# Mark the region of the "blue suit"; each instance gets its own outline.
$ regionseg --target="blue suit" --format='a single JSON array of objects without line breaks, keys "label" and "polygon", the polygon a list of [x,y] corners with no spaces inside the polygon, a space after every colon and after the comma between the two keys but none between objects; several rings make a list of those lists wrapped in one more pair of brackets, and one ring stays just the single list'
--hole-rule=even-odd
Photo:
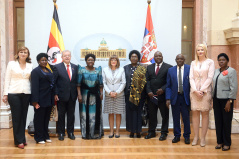
[{"label": "blue suit", "polygon": [[190,136],[190,121],[189,116],[190,96],[190,87],[189,78],[190,66],[185,64],[184,63],[183,80],[183,92],[182,94],[178,93],[178,83],[177,70],[177,66],[175,66],[171,68],[169,68],[167,76],[166,95],[166,100],[170,100],[171,105],[172,109],[174,128],[174,136],[179,137],[181,136],[180,117],[180,112],[181,112],[184,124],[184,135],[183,133],[184,138],[189,138]]}]

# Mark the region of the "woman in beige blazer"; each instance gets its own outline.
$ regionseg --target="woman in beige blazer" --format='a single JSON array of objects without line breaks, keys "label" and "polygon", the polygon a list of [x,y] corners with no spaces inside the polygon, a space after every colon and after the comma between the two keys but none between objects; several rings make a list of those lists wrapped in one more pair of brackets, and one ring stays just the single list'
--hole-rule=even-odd
[{"label": "woman in beige blazer", "polygon": [[237,76],[236,70],[228,66],[229,59],[227,55],[224,53],[222,53],[218,55],[218,63],[220,67],[220,68],[215,70],[215,72],[213,80],[213,104],[215,120],[216,129],[217,141],[217,145],[214,149],[221,149],[221,147],[223,151],[225,151],[229,150],[231,145],[231,126],[232,122],[233,110],[234,100],[236,99],[238,87]]},{"label": "woman in beige blazer", "polygon": [[6,103],[8,102],[10,106],[12,115],[13,132],[14,136],[14,141],[15,145],[19,148],[23,149],[26,144],[27,146],[25,135],[26,120],[28,109],[30,98],[31,91],[30,86],[30,77],[32,69],[32,67],[29,49],[26,47],[21,47],[15,56],[15,61],[10,61],[8,64],[6,72],[4,90],[3,102]]},{"label": "woman in beige blazer", "polygon": [[206,145],[205,138],[208,129],[209,119],[209,111],[211,108],[211,104],[212,98],[211,94],[212,88],[212,80],[214,73],[215,68],[214,63],[214,61],[208,58],[207,53],[207,49],[205,45],[203,44],[198,44],[196,48],[195,59],[191,64],[190,71],[190,85],[191,87],[190,92],[191,106],[192,114],[192,118],[194,133],[194,139],[192,143],[193,147],[195,144],[196,146],[199,139],[200,112],[202,116],[202,123],[201,140],[200,144],[202,148]]},{"label": "woman in beige blazer", "polygon": [[121,116],[125,111],[125,105],[124,90],[126,83],[125,74],[124,70],[120,65],[119,59],[116,55],[112,55],[109,59],[109,67],[104,68],[102,72],[103,82],[105,93],[104,109],[104,113],[108,113],[109,114],[109,118],[110,132],[109,138],[113,138],[114,136],[114,114],[116,114],[116,132],[115,137],[118,138],[120,137],[119,131],[120,129],[121,120]]}]

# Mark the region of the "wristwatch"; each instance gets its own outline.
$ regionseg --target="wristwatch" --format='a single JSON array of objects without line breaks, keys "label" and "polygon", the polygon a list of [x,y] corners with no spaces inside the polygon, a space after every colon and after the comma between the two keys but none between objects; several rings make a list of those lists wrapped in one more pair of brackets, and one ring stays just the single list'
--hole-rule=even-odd
[{"label": "wristwatch", "polygon": [[234,101],[231,99],[229,99],[229,102],[232,103]]}]

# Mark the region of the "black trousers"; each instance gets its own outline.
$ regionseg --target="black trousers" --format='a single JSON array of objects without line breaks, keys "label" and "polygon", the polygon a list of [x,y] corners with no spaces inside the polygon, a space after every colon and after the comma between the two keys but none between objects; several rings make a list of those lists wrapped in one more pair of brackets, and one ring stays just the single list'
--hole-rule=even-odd
[{"label": "black trousers", "polygon": [[219,99],[214,97],[213,100],[214,115],[215,119],[216,130],[217,140],[217,144],[223,144],[227,146],[231,146],[231,129],[233,113],[233,103],[231,104],[231,108],[230,112],[226,112],[224,108],[225,108],[226,102],[227,104],[228,99]]},{"label": "black trousers", "polygon": [[58,119],[57,128],[58,134],[65,134],[65,114],[67,114],[67,133],[73,133],[74,131],[75,114],[75,107],[76,101],[73,101],[71,98],[71,96],[68,101],[59,101],[57,102],[58,114]]},{"label": "black trousers", "polygon": [[52,106],[48,106],[50,107],[41,107],[37,109],[35,107],[34,110],[35,114],[34,115],[34,127],[35,129],[34,138],[36,142],[44,141],[48,139],[50,139],[48,132],[48,128]]},{"label": "black trousers", "polygon": [[155,130],[157,126],[157,117],[158,107],[159,109],[162,117],[161,134],[166,134],[168,133],[169,117],[169,110],[166,105],[166,101],[159,101],[157,106],[156,104],[155,104],[149,100],[149,127],[148,132],[155,132]]},{"label": "black trousers", "polygon": [[13,133],[14,137],[14,141],[15,145],[21,144],[22,143],[26,143],[25,132],[26,125],[26,121],[28,110],[30,98],[30,94],[25,94],[21,93],[23,94],[8,94],[8,101],[10,105],[12,115]]}]

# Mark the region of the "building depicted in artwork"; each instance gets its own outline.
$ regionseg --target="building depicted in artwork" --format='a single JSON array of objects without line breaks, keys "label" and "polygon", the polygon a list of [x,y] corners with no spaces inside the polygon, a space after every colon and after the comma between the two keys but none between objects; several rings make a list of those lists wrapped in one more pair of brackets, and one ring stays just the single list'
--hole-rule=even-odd
[{"label": "building depicted in artwork", "polygon": [[109,49],[105,40],[103,38],[101,42],[100,41],[100,45],[98,49],[99,50],[92,50],[87,48],[83,49],[81,49],[81,58],[86,58],[84,57],[88,54],[94,54],[96,57],[96,59],[103,58],[108,58],[112,55],[116,55],[120,58],[126,58],[126,49],[121,49],[121,48],[114,50],[109,50]]}]

